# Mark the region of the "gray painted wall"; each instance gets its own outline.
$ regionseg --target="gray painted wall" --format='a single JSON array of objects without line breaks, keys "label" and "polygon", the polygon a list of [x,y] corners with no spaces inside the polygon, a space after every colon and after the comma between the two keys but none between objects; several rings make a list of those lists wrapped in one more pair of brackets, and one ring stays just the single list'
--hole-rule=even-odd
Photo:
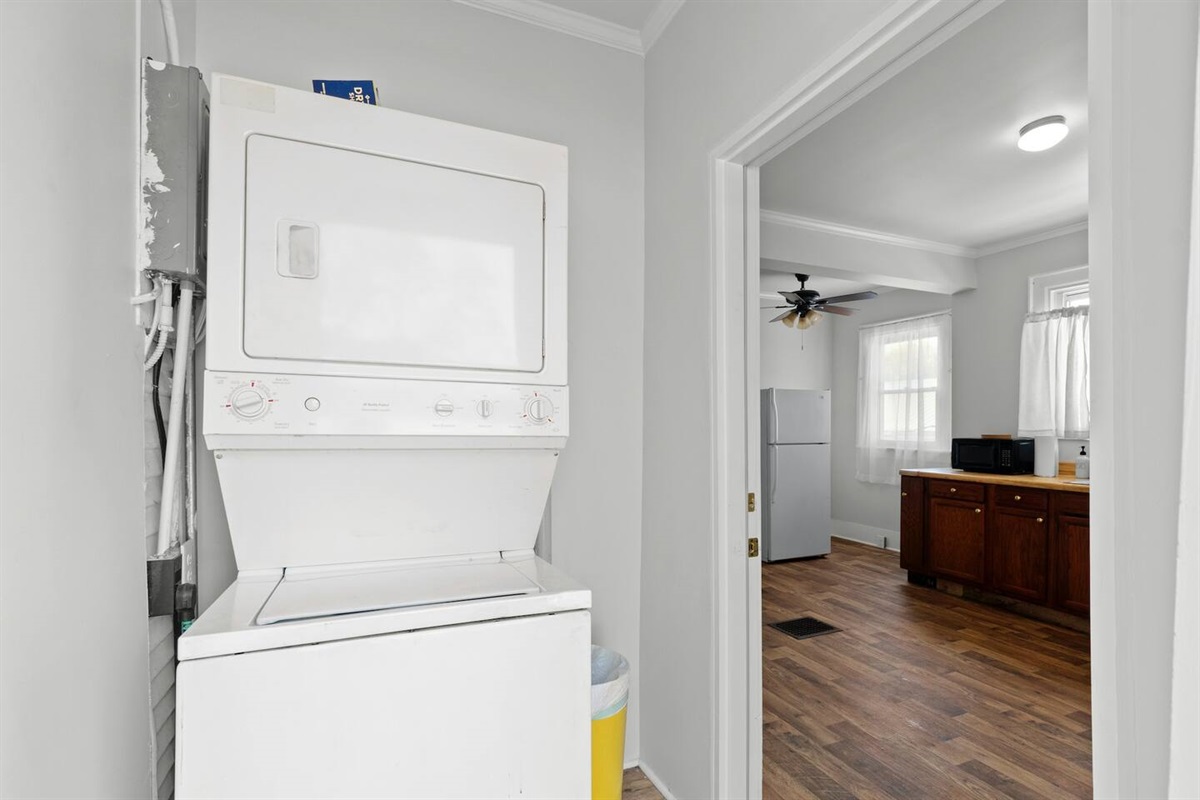
[{"label": "gray painted wall", "polygon": [[886,0],[855,2],[816,1],[799,3],[686,3],[646,58],[646,124],[645,417],[642,564],[642,760],[677,798],[714,797],[714,572],[711,387],[710,250],[710,152],[752,116],[891,5]]},{"label": "gray painted wall", "polygon": [[0,797],[149,798],[152,794],[143,503],[141,337],[128,302],[134,286],[135,157],[137,152],[136,29],[134,2],[7,2],[0,3],[0,104],[3,125],[0,150],[0,452]]},{"label": "gray painted wall", "polygon": [[797,331],[778,322],[771,324],[770,321],[779,311],[760,311],[760,388],[811,389],[830,389],[833,381],[833,346],[836,328],[844,323],[832,315],[826,315],[822,321],[805,331]]},{"label": "gray painted wall", "polygon": [[[948,296],[901,290],[883,293],[877,299],[857,305],[861,310],[849,324],[836,325],[833,347],[833,519],[894,532],[899,530],[899,486],[861,483],[855,478],[857,411],[858,326],[947,309],[952,309],[953,382],[952,436],[969,437],[987,433],[1016,433],[1018,409],[1019,346],[1023,319],[1028,310],[1028,282],[1029,276],[1087,264],[1087,232],[1083,231],[981,258],[978,262],[979,288]],[[1063,447],[1060,458],[1065,461],[1071,451]]]},{"label": "gray painted wall", "polygon": [[[643,59],[631,54],[450,2],[199,3],[196,64],[206,73],[221,71],[308,90],[314,77],[372,78],[384,106],[559,143],[570,149],[569,344],[572,431],[555,478],[551,516],[553,562],[593,589],[593,640],[627,655],[634,670],[625,755],[634,760],[639,753],[639,588],[642,482],[642,362],[644,226]],[[213,573],[233,579],[231,555],[210,459],[201,472],[202,551],[225,561],[201,560],[200,568],[209,570],[206,602],[214,597]]]}]

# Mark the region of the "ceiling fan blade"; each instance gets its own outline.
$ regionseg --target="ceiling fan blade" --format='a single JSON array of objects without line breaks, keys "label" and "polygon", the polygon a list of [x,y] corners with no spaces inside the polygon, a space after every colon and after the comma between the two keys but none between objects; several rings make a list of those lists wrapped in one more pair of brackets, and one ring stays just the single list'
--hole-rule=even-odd
[{"label": "ceiling fan blade", "polygon": [[795,312],[789,308],[788,310],[781,314],[770,320],[770,322],[774,322],[784,320],[784,318]]},{"label": "ceiling fan blade", "polygon": [[848,308],[837,306],[821,305],[818,309],[822,312],[827,312],[843,316],[849,316],[857,312],[858,309]]},{"label": "ceiling fan blade", "polygon": [[859,300],[863,300],[876,298],[879,295],[874,291],[865,291],[861,292],[825,298],[822,298],[819,302],[823,304],[829,303],[848,302]]},{"label": "ceiling fan blade", "polygon": [[779,291],[778,293],[782,295],[787,300],[794,303],[799,301],[801,299],[801,295],[797,292],[791,291]]}]

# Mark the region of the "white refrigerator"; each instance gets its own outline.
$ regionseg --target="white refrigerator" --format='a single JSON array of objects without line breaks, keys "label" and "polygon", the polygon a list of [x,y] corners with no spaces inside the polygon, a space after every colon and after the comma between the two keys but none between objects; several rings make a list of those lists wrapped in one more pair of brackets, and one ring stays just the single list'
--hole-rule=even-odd
[{"label": "white refrigerator", "polygon": [[831,459],[830,452],[831,408],[830,392],[826,390],[793,390],[772,388],[761,390],[761,402],[763,515],[763,559],[769,561],[826,555],[830,552],[831,522]]}]

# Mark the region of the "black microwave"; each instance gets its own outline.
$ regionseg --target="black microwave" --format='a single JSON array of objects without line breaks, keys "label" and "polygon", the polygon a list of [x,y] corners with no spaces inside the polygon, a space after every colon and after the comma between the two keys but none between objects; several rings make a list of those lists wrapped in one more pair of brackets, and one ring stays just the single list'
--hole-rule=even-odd
[{"label": "black microwave", "polygon": [[951,466],[956,469],[973,472],[1012,474],[1029,474],[1034,472],[1034,440],[1030,438],[998,439],[978,439],[956,438],[952,440]]}]

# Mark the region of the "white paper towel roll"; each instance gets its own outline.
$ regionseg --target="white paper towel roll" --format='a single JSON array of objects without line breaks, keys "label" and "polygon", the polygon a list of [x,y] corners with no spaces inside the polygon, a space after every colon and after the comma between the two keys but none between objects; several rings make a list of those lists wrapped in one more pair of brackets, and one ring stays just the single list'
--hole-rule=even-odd
[{"label": "white paper towel roll", "polygon": [[1054,436],[1035,436],[1035,448],[1034,471],[1037,476],[1048,477],[1056,477],[1058,472],[1058,438]]}]

